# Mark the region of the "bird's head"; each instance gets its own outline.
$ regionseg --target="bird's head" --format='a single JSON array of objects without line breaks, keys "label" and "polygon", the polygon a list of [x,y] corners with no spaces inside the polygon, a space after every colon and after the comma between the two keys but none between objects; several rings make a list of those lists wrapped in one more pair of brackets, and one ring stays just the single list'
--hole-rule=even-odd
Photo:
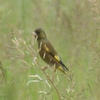
[{"label": "bird's head", "polygon": [[32,33],[35,38],[37,38],[37,40],[46,39],[46,35],[44,31],[40,28],[38,28]]}]

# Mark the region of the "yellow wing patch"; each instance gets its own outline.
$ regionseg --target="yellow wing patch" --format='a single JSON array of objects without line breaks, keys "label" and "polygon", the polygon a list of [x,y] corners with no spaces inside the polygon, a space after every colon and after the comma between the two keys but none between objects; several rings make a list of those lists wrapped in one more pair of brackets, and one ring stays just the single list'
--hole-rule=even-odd
[{"label": "yellow wing patch", "polygon": [[[60,57],[56,55],[54,55],[54,58],[58,61],[60,61]],[[48,47],[46,46],[48,45],[44,45],[44,46],[47,52],[48,51],[49,52],[50,51]]]},{"label": "yellow wing patch", "polygon": [[47,45],[44,45],[44,46],[47,52],[48,50],[49,52],[49,47],[48,49]]},{"label": "yellow wing patch", "polygon": [[54,58],[59,61],[60,61],[60,60],[59,56],[55,55]]}]

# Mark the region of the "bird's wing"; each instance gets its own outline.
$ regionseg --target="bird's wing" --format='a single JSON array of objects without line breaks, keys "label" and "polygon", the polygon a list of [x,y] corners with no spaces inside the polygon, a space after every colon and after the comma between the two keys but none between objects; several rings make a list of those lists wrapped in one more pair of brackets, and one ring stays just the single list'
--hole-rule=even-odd
[{"label": "bird's wing", "polygon": [[61,59],[57,54],[57,53],[53,47],[50,43],[50,42],[47,43],[46,44],[45,42],[44,47],[47,53],[48,52],[55,60],[56,58],[56,62],[57,60],[67,71],[68,69],[63,63]]}]

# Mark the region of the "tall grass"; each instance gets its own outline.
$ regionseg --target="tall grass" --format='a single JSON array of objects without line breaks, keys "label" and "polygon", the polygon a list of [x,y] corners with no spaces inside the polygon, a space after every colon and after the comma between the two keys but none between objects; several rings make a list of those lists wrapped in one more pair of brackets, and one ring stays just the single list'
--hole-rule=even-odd
[{"label": "tall grass", "polygon": [[[71,1],[73,0],[50,0],[19,0],[16,1],[12,0],[1,0],[0,7],[0,60],[1,64],[0,65],[0,100],[99,100],[100,96],[100,56],[100,33],[99,35],[100,29],[100,0],[86,0],[82,1],[78,0]],[[57,51],[60,56],[62,57],[63,61],[70,70],[70,73],[72,80],[71,82],[65,75],[58,71],[54,74],[52,68],[48,68],[45,72],[42,68],[47,66],[40,58],[38,52],[37,45],[37,41],[33,39],[31,34],[36,27],[41,27],[46,31],[48,39],[53,45]]]}]

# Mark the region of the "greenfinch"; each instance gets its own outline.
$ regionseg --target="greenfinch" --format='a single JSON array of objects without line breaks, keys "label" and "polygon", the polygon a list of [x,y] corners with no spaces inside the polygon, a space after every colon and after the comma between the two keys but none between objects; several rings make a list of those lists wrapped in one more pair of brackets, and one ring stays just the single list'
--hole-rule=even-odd
[{"label": "greenfinch", "polygon": [[58,54],[54,48],[48,40],[45,32],[43,32],[45,31],[40,28],[37,28],[33,33],[34,37],[37,37],[38,46],[39,52],[40,57],[50,66],[53,67],[51,66],[55,66],[55,69],[58,69],[62,72],[66,74],[69,74],[67,73],[69,69],[65,66],[61,59],[58,55]]}]

